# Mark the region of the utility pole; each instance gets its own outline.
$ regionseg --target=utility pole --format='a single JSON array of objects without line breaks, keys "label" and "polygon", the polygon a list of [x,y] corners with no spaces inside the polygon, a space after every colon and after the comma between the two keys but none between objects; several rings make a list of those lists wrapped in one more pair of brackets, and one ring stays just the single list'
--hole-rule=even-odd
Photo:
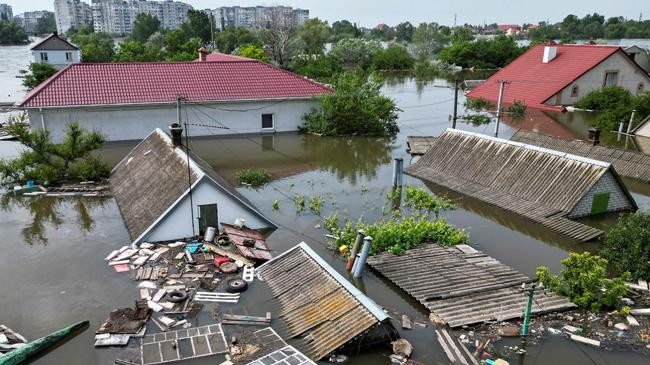
[{"label": "utility pole", "polygon": [[454,16],[454,27],[458,26],[457,25],[457,13],[455,13]]},{"label": "utility pole", "polygon": [[498,103],[497,108],[496,115],[495,136],[496,137],[498,137],[499,128],[501,113],[502,105],[502,101],[504,93],[504,85],[510,83],[509,81],[501,80],[497,80],[500,84]]},{"label": "utility pole", "polygon": [[453,111],[452,128],[456,129],[457,118],[458,94],[459,84],[459,80],[455,78],[454,83],[454,107]]},{"label": "utility pole", "polygon": [[524,319],[521,332],[521,336],[524,337],[527,335],[529,327],[530,317],[532,313],[532,306],[534,298],[534,292],[536,288],[536,284],[534,282],[531,287],[527,291],[527,304],[526,309],[524,315]]},{"label": "utility pole", "polygon": [[182,124],[181,115],[181,105],[182,97],[177,95],[177,100],[176,104],[177,110],[177,122],[180,126],[184,126],[185,132],[185,137],[186,159],[188,175],[188,188],[190,203],[191,222],[192,230],[192,234],[193,238],[196,235],[194,217],[194,209],[192,193],[191,169],[190,165],[189,148],[189,131],[187,121]]}]

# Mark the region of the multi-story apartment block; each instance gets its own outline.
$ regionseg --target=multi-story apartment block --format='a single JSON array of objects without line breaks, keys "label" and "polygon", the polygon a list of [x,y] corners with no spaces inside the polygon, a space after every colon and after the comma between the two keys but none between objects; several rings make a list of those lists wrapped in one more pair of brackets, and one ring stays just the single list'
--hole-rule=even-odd
[{"label": "multi-story apartment block", "polygon": [[34,11],[28,12],[23,13],[20,17],[21,21],[20,23],[28,34],[37,34],[37,29],[38,21],[42,18],[53,15],[53,13],[49,11]]},{"label": "multi-story apartment block", "polygon": [[234,6],[230,7],[221,7],[212,11],[212,15],[214,19],[216,28],[221,29],[231,27],[243,27],[247,28],[262,27],[267,27],[273,25],[286,26],[284,27],[295,26],[301,26],[309,17],[309,10],[303,9],[294,9],[290,7],[282,6],[264,7],[266,6],[247,7]]},{"label": "multi-story apartment block", "polygon": [[58,33],[64,33],[73,27],[77,28],[86,25],[92,25],[93,21],[92,13],[90,5],[79,0],[54,0],[55,16]]},{"label": "multi-story apartment block", "polygon": [[0,20],[6,20],[10,21],[14,19],[13,14],[12,8],[10,5],[6,4],[0,4]]},{"label": "multi-story apartment block", "polygon": [[187,18],[187,14],[188,10],[193,9],[191,5],[170,0],[164,1],[128,0],[93,0],[92,8],[94,25],[95,31],[116,34],[130,34],[136,18],[139,14],[145,13],[157,17],[161,23],[161,27],[168,29],[173,29],[179,27]]}]

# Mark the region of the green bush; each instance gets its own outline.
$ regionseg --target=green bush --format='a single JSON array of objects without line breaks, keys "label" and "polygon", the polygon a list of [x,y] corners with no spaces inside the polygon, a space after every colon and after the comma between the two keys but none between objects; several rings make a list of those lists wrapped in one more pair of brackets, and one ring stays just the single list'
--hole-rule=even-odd
[{"label": "green bush", "polygon": [[620,122],[628,123],[633,110],[636,110],[635,120],[636,124],[650,114],[650,92],[638,96],[634,96],[627,90],[617,86],[612,86],[592,91],[575,103],[578,108],[594,110],[599,113],[595,121],[595,125],[606,130],[617,130]]},{"label": "green bush", "polygon": [[314,108],[302,117],[306,123],[302,129],[310,132],[328,135],[359,135],[382,136],[393,136],[400,130],[397,125],[398,109],[393,100],[381,94],[382,80],[377,74],[367,75],[359,70],[355,72],[347,72],[339,75],[334,85],[335,92],[331,94],[326,94],[319,97],[320,107]]},{"label": "green bush", "polygon": [[34,88],[52,76],[57,73],[57,69],[51,65],[47,63],[31,63],[28,67],[29,71],[25,77],[23,81],[23,85],[29,90]]},{"label": "green bush", "polygon": [[90,181],[97,181],[110,175],[110,168],[106,161],[92,155],[88,155],[70,167],[71,175],[75,176],[81,180]]},{"label": "green bush", "polygon": [[476,111],[493,110],[495,109],[495,105],[491,102],[483,98],[467,98],[464,103],[465,108],[471,110]]},{"label": "green bush", "polygon": [[526,111],[527,107],[523,101],[515,100],[513,104],[507,107],[506,110],[508,112],[515,118],[520,118],[524,116]]},{"label": "green bush", "polygon": [[559,276],[553,276],[549,274],[549,268],[542,266],[537,268],[536,274],[538,278],[546,287],[559,294],[566,296],[574,303],[580,307],[587,308],[595,312],[604,307],[605,309],[617,307],[626,291],[624,281],[628,279],[630,273],[625,273],[621,276],[607,281],[606,276],[607,259],[592,255],[588,252],[580,253],[571,253],[569,257],[562,261],[564,268]]},{"label": "green bush", "polygon": [[408,70],[412,69],[415,63],[415,59],[410,55],[406,48],[398,44],[391,44],[385,49],[377,51],[373,60],[373,67],[378,70]]},{"label": "green bush", "polygon": [[618,223],[608,231],[603,244],[601,255],[608,260],[610,270],[617,275],[621,275],[626,272],[630,272],[633,279],[642,279],[646,280],[650,279],[650,213],[638,213],[632,214],[626,214],[620,217]]},{"label": "green bush", "polygon": [[236,175],[236,178],[239,184],[244,184],[249,185],[255,188],[259,187],[267,183],[271,180],[271,174],[268,170],[260,168],[251,168],[238,171]]},{"label": "green bush", "polygon": [[330,55],[298,55],[292,59],[290,70],[295,73],[321,82],[332,83],[336,80],[337,75],[343,71],[341,64],[336,58]]},{"label": "green bush", "polygon": [[479,39],[474,41],[460,40],[443,49],[437,54],[437,58],[448,63],[453,64],[467,68],[478,68],[491,69],[504,67],[522,54],[527,49],[524,47],[519,47],[513,39],[504,35],[500,35],[495,38],[490,40],[484,39]]},{"label": "green bush", "polygon": [[444,197],[440,197],[429,193],[425,188],[419,187],[407,186],[405,193],[405,197],[404,204],[407,206],[412,208],[421,213],[429,213],[434,212],[435,217],[437,218],[441,210],[450,210],[455,209],[456,206],[454,202]]}]

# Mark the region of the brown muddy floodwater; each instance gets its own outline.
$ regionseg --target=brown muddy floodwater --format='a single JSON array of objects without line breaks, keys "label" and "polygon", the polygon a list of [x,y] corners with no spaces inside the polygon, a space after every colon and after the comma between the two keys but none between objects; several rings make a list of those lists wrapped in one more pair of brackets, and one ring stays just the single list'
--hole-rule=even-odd
[{"label": "brown muddy floodwater", "polygon": [[[33,339],[80,320],[90,319],[90,328],[72,340],[37,360],[34,364],[111,364],[115,358],[125,357],[121,349],[94,349],[93,344],[94,331],[113,309],[132,305],[138,294],[135,284],[124,274],[117,274],[102,260],[110,251],[127,243],[128,236],[115,203],[112,199],[5,198],[1,201],[0,248],[0,322]],[[270,237],[268,243],[276,254],[302,241],[307,242],[339,271],[343,272],[344,263],[341,257],[328,249],[324,230],[316,227],[323,219],[308,210],[297,215],[291,198],[298,194],[308,197],[319,195],[324,198],[323,217],[335,212],[342,216],[373,221],[381,217],[391,180],[392,158],[401,157],[408,163],[412,161],[405,151],[406,137],[410,135],[437,135],[450,125],[448,117],[452,109],[453,93],[442,79],[423,84],[408,78],[388,80],[384,88],[385,93],[395,99],[402,110],[400,117],[401,132],[395,139],[361,138],[323,138],[294,134],[192,140],[192,148],[216,168],[232,178],[236,170],[252,166],[268,168],[274,175],[274,181],[260,190],[240,189],[260,210],[281,226]],[[448,221],[469,231],[475,247],[528,275],[534,275],[536,266],[545,265],[556,271],[569,251],[598,250],[598,244],[578,244],[517,218],[456,195],[449,194],[460,202],[458,209],[443,214]],[[548,337],[538,344],[527,344],[528,354],[509,359],[512,364],[648,364],[650,359],[632,352],[608,352],[576,344],[560,337]],[[350,280],[383,307],[408,315],[417,320],[426,321],[426,309],[371,272],[366,272],[363,280]],[[584,136],[586,122],[573,116],[531,113],[523,121],[508,121],[501,126],[501,137],[509,138],[518,127],[576,137]],[[447,364],[448,360],[435,340],[432,328],[415,328],[401,333],[415,346],[414,358],[427,364]],[[120,160],[136,142],[115,143],[104,148],[101,154],[113,164]],[[351,358],[350,364],[390,364],[385,353],[374,351]],[[627,182],[642,210],[648,210],[650,188],[644,184]],[[254,313],[263,310],[266,304],[254,296],[246,296],[234,311]],[[458,128],[491,134],[494,125],[474,126],[460,123]],[[187,362],[194,364],[214,364],[220,362],[218,358],[208,357]],[[0,144],[0,155],[10,156],[15,149],[14,145]],[[597,225],[610,225],[616,217],[603,217],[591,221]],[[405,185],[423,185],[419,180],[405,176]],[[519,340],[501,340],[498,345],[519,345]],[[272,202],[280,200],[280,212],[273,211]]]}]

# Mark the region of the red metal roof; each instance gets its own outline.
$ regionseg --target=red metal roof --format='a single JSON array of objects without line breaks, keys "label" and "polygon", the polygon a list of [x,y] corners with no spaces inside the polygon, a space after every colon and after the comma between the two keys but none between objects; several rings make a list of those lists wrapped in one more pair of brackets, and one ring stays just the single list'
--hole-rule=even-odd
[{"label": "red metal roof", "polygon": [[556,110],[562,108],[543,105],[543,103],[585,73],[621,49],[617,46],[567,45],[557,45],[557,55],[550,63],[542,63],[545,44],[540,44],[532,48],[481,84],[469,92],[467,96],[471,98],[482,98],[492,101],[497,101],[499,92],[499,80],[511,81],[505,86],[504,103],[512,103],[516,100],[523,101],[529,106],[544,109]]},{"label": "red metal roof", "polygon": [[71,64],[31,91],[18,106],[24,108],[99,105],[169,103],[175,102],[179,95],[190,101],[216,101],[306,98],[332,92],[330,88],[300,76],[256,60],[240,59],[215,62],[114,63],[89,63]]},{"label": "red metal roof", "polygon": [[252,59],[239,56],[221,53],[211,53],[206,55],[206,60],[209,61],[219,62],[226,61],[249,61]]}]

